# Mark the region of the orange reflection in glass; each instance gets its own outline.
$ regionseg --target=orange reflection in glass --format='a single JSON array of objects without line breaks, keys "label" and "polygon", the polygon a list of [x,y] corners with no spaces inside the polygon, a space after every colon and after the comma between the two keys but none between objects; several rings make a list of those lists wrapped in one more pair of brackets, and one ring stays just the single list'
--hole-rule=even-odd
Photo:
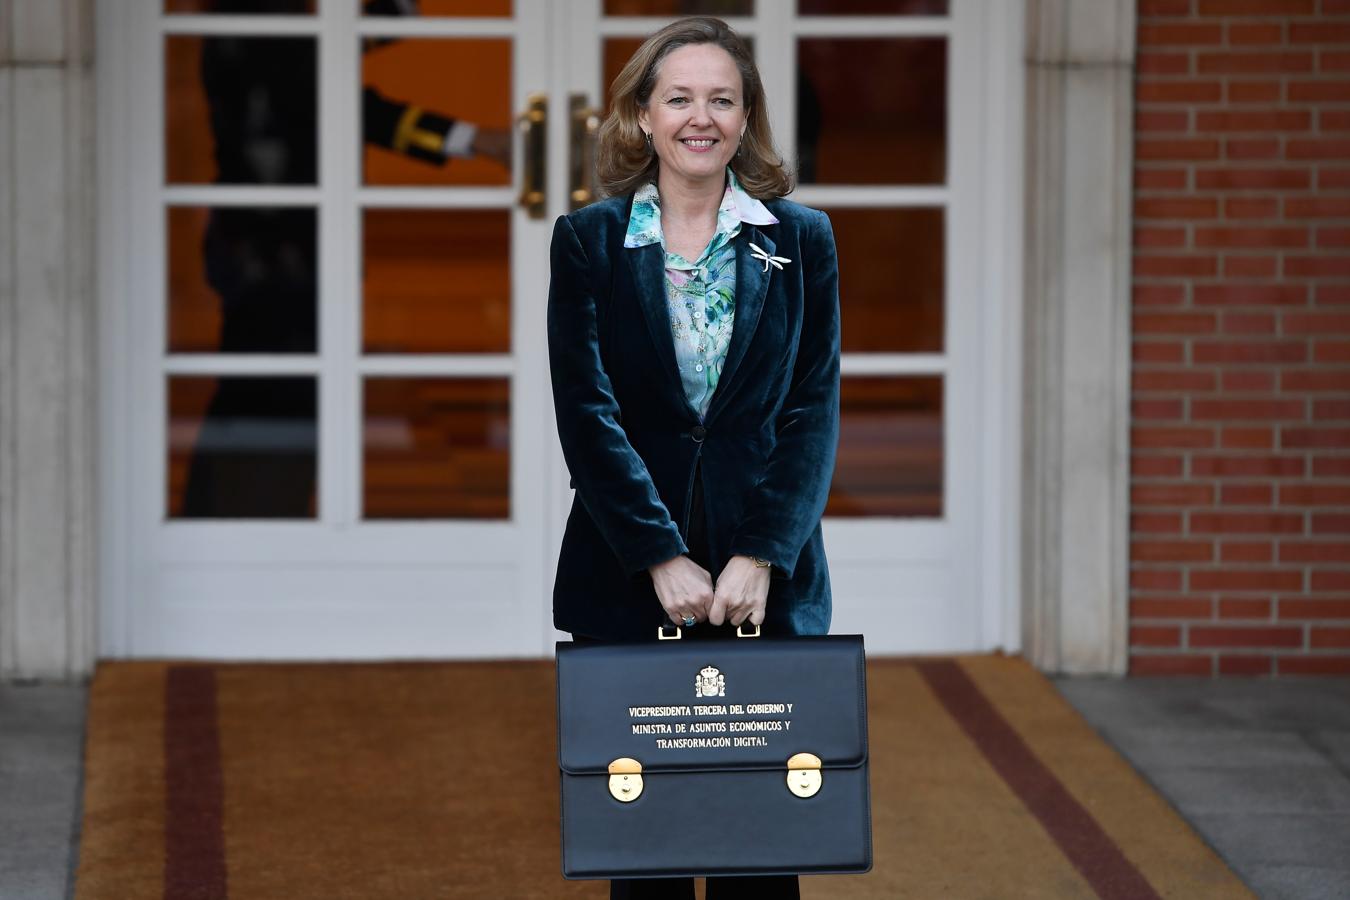
[{"label": "orange reflection in glass", "polygon": [[940,376],[845,376],[841,381],[841,425],[836,467],[825,515],[847,517],[889,516],[912,517],[941,517],[943,508],[943,386]]},{"label": "orange reflection in glass", "polygon": [[402,38],[371,43],[362,56],[363,173],[366,185],[508,185],[512,175],[506,166],[485,156],[446,159],[440,152],[448,120],[472,123],[483,132],[496,131],[508,139],[512,124],[511,95],[511,41],[504,39]]},{"label": "orange reflection in glass", "polygon": [[374,377],[365,380],[363,441],[364,445],[363,476],[364,517],[368,519],[416,519],[439,518],[501,519],[510,517],[510,382],[506,378]]},{"label": "orange reflection in glass", "polygon": [[363,348],[366,353],[510,352],[510,212],[503,210],[448,210],[366,209],[364,216],[364,333]]},{"label": "orange reflection in glass", "polygon": [[207,285],[205,261],[203,257],[203,238],[207,227],[209,209],[201,207],[171,207],[167,210],[168,230],[167,346],[168,352],[212,352],[219,347],[221,326],[221,304],[219,296]]},{"label": "orange reflection in glass", "polygon": [[643,38],[605,38],[603,44],[603,109],[609,111],[611,98],[611,86],[619,73],[643,42]]},{"label": "orange reflection in glass", "polygon": [[170,518],[259,519],[313,519],[316,514],[317,420],[316,379],[309,376],[170,376],[167,388],[167,513]]},{"label": "orange reflection in glass", "polygon": [[165,176],[169,184],[315,184],[317,179],[317,124],[316,41],[311,37],[171,36],[165,37]]},{"label": "orange reflection in glass", "polygon": [[944,38],[811,38],[798,41],[799,72],[797,138],[801,183],[843,184],[940,184],[946,180],[947,46]]},{"label": "orange reflection in glass", "polygon": [[605,0],[603,10],[606,16],[665,16],[688,15],[742,16],[752,15],[754,11],[754,0]]},{"label": "orange reflection in glass", "polygon": [[165,149],[166,179],[167,183],[201,183],[213,181],[216,173],[209,123],[209,112],[200,82],[202,38],[180,36],[166,37],[164,62],[165,70]]},{"label": "orange reflection in glass", "polygon": [[[418,15],[422,17],[510,17],[513,13],[512,0],[421,0],[416,5]],[[374,16],[382,13],[370,11],[370,3],[362,3],[365,13]],[[388,2],[383,5],[387,8],[395,5]]]},{"label": "orange reflection in glass", "polygon": [[804,15],[911,15],[944,16],[949,14],[949,0],[798,0],[798,13]]},{"label": "orange reflection in glass", "polygon": [[841,339],[843,352],[942,352],[944,331],[944,211],[939,208],[831,208],[826,210],[831,217],[840,259]]}]

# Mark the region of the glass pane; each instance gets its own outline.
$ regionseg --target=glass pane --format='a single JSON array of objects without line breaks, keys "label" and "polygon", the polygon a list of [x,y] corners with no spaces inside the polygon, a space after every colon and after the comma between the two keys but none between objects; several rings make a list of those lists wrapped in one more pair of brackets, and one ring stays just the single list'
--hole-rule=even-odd
[{"label": "glass pane", "polygon": [[168,183],[276,184],[315,184],[317,173],[317,101],[315,39],[306,37],[170,36],[165,38],[165,144],[166,176]]},{"label": "glass pane", "polygon": [[510,183],[511,111],[511,41],[506,39],[460,39],[420,38],[367,41],[362,62],[363,88],[361,102],[364,148],[364,183],[368,185],[506,185]]},{"label": "glass pane", "polygon": [[832,219],[840,260],[842,348],[845,352],[942,352],[944,325],[944,211],[939,208],[831,208],[826,210]]},{"label": "glass pane", "polygon": [[456,210],[367,209],[364,213],[363,249],[364,351],[370,353],[510,352],[510,213],[505,210]]},{"label": "glass pane", "polygon": [[847,184],[939,184],[945,182],[947,93],[946,63],[947,43],[944,38],[814,38],[799,40],[798,116],[797,137],[801,183]]},{"label": "glass pane", "polygon": [[798,0],[798,12],[802,15],[915,15],[944,16],[948,14],[950,0]]},{"label": "glass pane", "polygon": [[418,16],[437,17],[442,16],[465,17],[509,17],[513,15],[512,0],[367,0],[361,3],[363,15],[372,16]]},{"label": "glass pane", "polygon": [[603,10],[606,16],[666,16],[689,15],[743,16],[754,15],[754,0],[605,0]]},{"label": "glass pane", "polygon": [[603,42],[603,97],[602,109],[609,111],[611,100],[611,87],[619,73],[643,42],[643,38],[605,38]]},{"label": "glass pane", "polygon": [[168,351],[176,353],[209,352],[307,353],[317,351],[316,210],[303,208],[175,207],[168,208]]},{"label": "glass pane", "polygon": [[364,417],[364,516],[369,519],[448,518],[504,519],[510,516],[510,384],[507,378],[377,378],[365,380]]},{"label": "glass pane", "polygon": [[288,15],[311,14],[315,12],[315,0],[164,0],[164,13],[223,14],[284,14]]},{"label": "glass pane", "polygon": [[315,518],[316,512],[317,414],[315,378],[311,377],[239,376],[170,376],[168,384],[168,517],[173,518]]},{"label": "glass pane", "polygon": [[841,381],[841,428],[836,468],[825,515],[854,517],[871,516],[941,517],[943,509],[943,462],[942,379],[938,376],[845,377]]}]

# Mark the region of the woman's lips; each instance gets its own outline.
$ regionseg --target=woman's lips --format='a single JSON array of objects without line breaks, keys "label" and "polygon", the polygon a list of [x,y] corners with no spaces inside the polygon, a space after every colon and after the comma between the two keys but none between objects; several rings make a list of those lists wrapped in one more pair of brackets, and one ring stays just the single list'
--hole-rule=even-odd
[{"label": "woman's lips", "polygon": [[717,142],[714,138],[687,138],[680,141],[685,146],[693,152],[701,153],[710,151]]}]

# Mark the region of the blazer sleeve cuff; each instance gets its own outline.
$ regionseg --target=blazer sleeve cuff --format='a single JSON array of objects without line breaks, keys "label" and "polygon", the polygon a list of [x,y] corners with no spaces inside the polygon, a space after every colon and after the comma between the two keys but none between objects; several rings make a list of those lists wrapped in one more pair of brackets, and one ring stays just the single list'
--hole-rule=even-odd
[{"label": "blazer sleeve cuff", "polygon": [[635,548],[628,549],[620,561],[629,577],[635,577],[646,573],[650,567],[687,553],[688,547],[678,533],[672,533],[668,538]]}]

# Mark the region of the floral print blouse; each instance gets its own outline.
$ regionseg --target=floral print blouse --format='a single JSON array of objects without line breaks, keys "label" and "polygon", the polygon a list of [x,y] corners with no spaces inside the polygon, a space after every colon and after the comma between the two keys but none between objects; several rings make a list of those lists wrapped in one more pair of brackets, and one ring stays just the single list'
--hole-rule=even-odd
[{"label": "floral print blouse", "polygon": [[[765,206],[742,189],[733,173],[728,168],[726,189],[718,213],[717,230],[697,260],[691,261],[666,249],[665,255],[665,285],[676,360],[686,398],[702,420],[706,414],[723,369],[734,323],[736,279],[736,253],[734,241],[743,223],[765,225],[779,222]],[[660,242],[665,250],[660,217],[660,201],[656,183],[650,182],[636,191],[624,246],[634,248]]]}]

